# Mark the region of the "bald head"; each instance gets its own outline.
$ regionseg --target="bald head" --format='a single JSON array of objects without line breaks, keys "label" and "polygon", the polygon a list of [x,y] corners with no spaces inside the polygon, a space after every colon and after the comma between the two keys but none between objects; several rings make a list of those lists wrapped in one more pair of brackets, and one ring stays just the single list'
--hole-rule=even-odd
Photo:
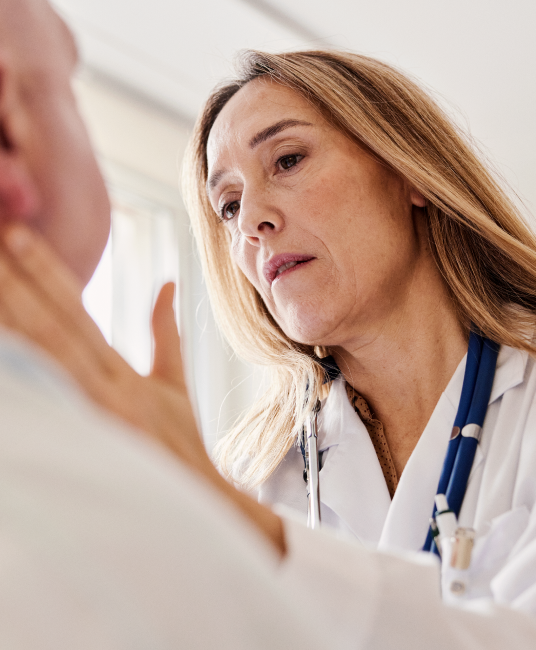
[{"label": "bald head", "polygon": [[0,0],[0,52],[8,54],[13,65],[22,73],[30,73],[36,71],[46,74],[50,69],[52,61],[54,68],[67,66],[72,70],[77,60],[77,50],[72,33],[46,0]]},{"label": "bald head", "polygon": [[0,224],[11,221],[23,221],[45,236],[63,259],[84,282],[88,280],[100,258],[109,230],[109,201],[71,89],[71,78],[76,62],[76,48],[70,30],[45,0],[0,0]]}]

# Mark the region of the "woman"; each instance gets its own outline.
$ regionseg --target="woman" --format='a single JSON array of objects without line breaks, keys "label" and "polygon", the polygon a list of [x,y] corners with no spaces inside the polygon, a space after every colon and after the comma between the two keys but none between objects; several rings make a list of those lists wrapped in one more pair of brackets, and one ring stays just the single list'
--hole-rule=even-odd
[{"label": "woman", "polygon": [[[260,500],[307,510],[302,455],[296,441],[305,413],[321,395],[324,372],[318,360],[329,351],[343,374],[333,384],[320,417],[319,441],[323,464],[321,480],[322,521],[372,543],[418,550],[424,542],[434,495],[456,411],[442,403],[449,398],[457,407],[470,326],[505,346],[500,359],[500,369],[508,355],[524,366],[534,327],[536,242],[514,207],[456,129],[423,91],[400,73],[379,62],[359,56],[310,52],[279,56],[252,54],[245,58],[239,79],[213,93],[199,121],[187,169],[196,171],[189,206],[216,315],[235,350],[244,358],[273,367],[276,377],[269,392],[219,446],[219,458],[224,469],[246,488],[259,485]],[[461,516],[463,525],[474,525],[480,476],[473,477]]]},{"label": "woman", "polygon": [[[223,472],[246,488],[258,487],[260,500],[307,510],[302,454],[296,441],[304,423],[319,399],[324,404],[319,419],[321,514],[325,524],[383,548],[419,550],[423,544],[463,384],[470,330],[502,345],[481,438],[460,515],[460,525],[476,528],[478,538],[470,568],[461,578],[443,562],[443,596],[461,601],[484,596],[536,615],[536,439],[533,433],[535,379],[532,338],[536,316],[536,240],[508,198],[455,127],[419,87],[393,68],[366,57],[328,52],[303,52],[280,55],[251,53],[244,58],[239,79],[217,90],[209,99],[194,132],[187,168],[190,173],[188,202],[215,313],[228,339],[241,356],[274,369],[273,387],[221,444],[218,453]],[[15,297],[1,306],[8,326],[22,329],[66,365],[96,401],[158,438],[238,505],[281,553],[293,557],[317,543],[223,479],[212,466],[200,442],[186,396],[168,285],[157,302],[153,322],[157,346],[153,376],[141,379],[106,344],[84,314],[75,289],[61,280],[61,268],[42,244],[21,229],[11,229],[4,240],[16,264],[10,264]],[[388,593],[409,593],[407,642],[413,634],[425,639],[425,623],[415,618],[424,606],[428,625],[448,625],[449,616],[433,604],[434,581],[392,566]],[[511,619],[517,625],[519,646],[534,631],[526,619],[493,608],[494,623],[466,620],[477,647],[495,647]],[[320,582],[315,588],[329,601],[342,571],[334,565],[348,551],[330,540],[328,568],[320,569],[321,550],[311,565]],[[32,332],[19,314],[30,307],[45,327]],[[329,353],[341,372],[326,384],[325,358]],[[43,269],[53,269],[59,279],[53,292],[42,283]],[[348,577],[353,589],[364,579]]]}]

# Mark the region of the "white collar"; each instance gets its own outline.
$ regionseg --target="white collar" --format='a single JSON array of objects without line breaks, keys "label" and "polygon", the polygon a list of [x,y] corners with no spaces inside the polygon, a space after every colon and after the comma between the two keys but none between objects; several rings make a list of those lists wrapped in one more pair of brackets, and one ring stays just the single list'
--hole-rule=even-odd
[{"label": "white collar", "polygon": [[[347,396],[344,377],[340,374],[332,383],[328,396],[321,402],[321,409],[318,418],[318,447],[319,451],[324,451],[330,447],[339,444],[344,429],[343,422],[349,418],[355,412],[349,401]],[[329,426],[324,426],[324,422],[329,422]]]},{"label": "white collar", "polygon": [[[527,352],[503,345],[500,349],[497,361],[497,366],[489,403],[490,404],[499,398],[507,391],[523,382],[526,367],[529,356]],[[457,410],[461,394],[467,358],[467,353],[458,366],[444,392],[445,395]]]}]

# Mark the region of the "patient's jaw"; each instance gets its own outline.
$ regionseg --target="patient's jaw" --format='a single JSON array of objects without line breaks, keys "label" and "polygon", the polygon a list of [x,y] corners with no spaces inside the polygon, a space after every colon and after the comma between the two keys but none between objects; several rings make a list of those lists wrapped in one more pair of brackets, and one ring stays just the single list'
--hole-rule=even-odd
[{"label": "patient's jaw", "polygon": [[0,223],[23,221],[42,233],[57,252],[84,283],[89,280],[105,246],[109,230],[110,207],[107,194],[71,89],[70,80],[76,64],[76,48],[69,30],[45,0],[0,0]]}]

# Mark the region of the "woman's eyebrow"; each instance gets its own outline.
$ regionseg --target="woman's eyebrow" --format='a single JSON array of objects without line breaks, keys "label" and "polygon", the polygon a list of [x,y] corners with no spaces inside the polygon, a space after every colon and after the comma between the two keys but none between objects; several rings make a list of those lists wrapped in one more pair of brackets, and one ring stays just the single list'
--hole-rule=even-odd
[{"label": "woman's eyebrow", "polygon": [[221,178],[225,175],[226,171],[224,170],[220,170],[213,173],[208,180],[206,184],[206,189],[208,195],[214,187],[218,184]]},{"label": "woman's eyebrow", "polygon": [[[262,143],[286,129],[296,126],[314,126],[310,123],[302,120],[292,119],[284,119],[264,129],[253,136],[249,142],[249,147],[253,149]],[[217,185],[226,172],[225,170],[218,170],[211,175],[206,184],[207,195]]]},{"label": "woman's eyebrow", "polygon": [[285,129],[295,126],[312,126],[312,124],[303,120],[289,119],[284,119],[262,130],[252,137],[249,143],[249,147],[252,149],[256,148],[258,145],[273,137]]}]

